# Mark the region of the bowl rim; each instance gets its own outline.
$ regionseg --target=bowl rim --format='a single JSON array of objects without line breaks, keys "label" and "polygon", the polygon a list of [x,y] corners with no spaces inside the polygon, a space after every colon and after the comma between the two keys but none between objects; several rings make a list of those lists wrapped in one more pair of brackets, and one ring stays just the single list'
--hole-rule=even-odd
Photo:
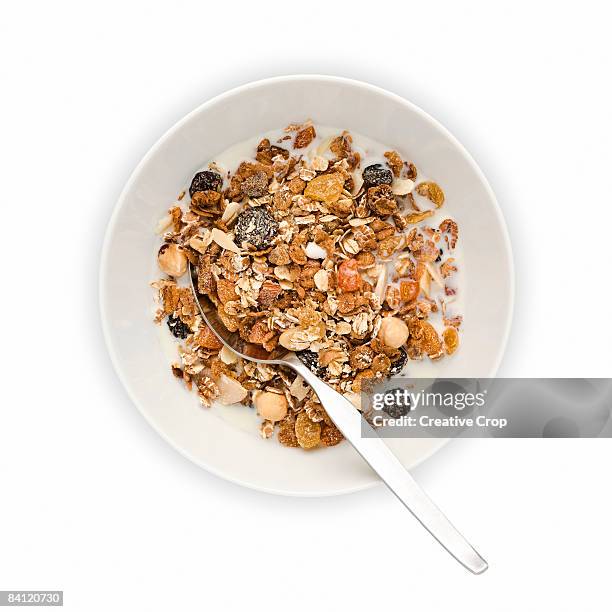
[{"label": "bowl rim", "polygon": [[[495,376],[505,353],[514,316],[515,296],[515,269],[513,253],[508,230],[500,205],[485,175],[471,155],[458,139],[443,125],[417,105],[399,95],[367,82],[340,76],[316,74],[293,74],[271,77],[252,81],[225,91],[207,100],[178,120],[155,141],[131,173],[113,208],[105,232],[100,257],[98,288],[98,302],[104,340],[114,370],[130,399],[149,425],[177,452],[206,471],[229,482],[254,490],[279,495],[301,497],[328,497],[366,490],[383,484],[381,480],[376,480],[360,485],[348,486],[340,489],[302,492],[256,485],[235,476],[194,456],[173,442],[167,434],[153,422],[142,405],[120,365],[120,360],[114,346],[106,308],[108,299],[106,282],[110,245],[115,235],[119,214],[130,191],[144,168],[162,145],[194,117],[227,99],[257,88],[283,82],[310,80],[360,88],[389,99],[409,109],[442,133],[460,152],[481,182],[492,204],[497,221],[503,237],[503,245],[508,257],[508,283],[509,299],[506,318],[503,322],[503,332],[497,355],[491,367],[491,376]],[[448,443],[451,439],[440,439],[440,444],[433,447],[418,460],[412,467],[420,465]]]}]

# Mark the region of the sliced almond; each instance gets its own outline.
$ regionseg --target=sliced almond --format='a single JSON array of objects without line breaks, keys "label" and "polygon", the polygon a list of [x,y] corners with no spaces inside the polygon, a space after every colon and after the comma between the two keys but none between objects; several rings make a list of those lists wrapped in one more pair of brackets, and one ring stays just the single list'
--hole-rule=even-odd
[{"label": "sliced almond", "polygon": [[239,254],[242,252],[237,245],[233,241],[229,236],[229,235],[222,231],[217,228],[212,228],[212,240],[221,247],[226,250]]},{"label": "sliced almond", "polygon": [[329,273],[325,270],[318,270],[315,274],[313,279],[316,286],[320,291],[327,291],[329,288]]},{"label": "sliced almond", "polygon": [[291,385],[289,389],[291,395],[298,399],[298,401],[302,401],[308,394],[310,387],[299,374],[295,379]]},{"label": "sliced almond", "polygon": [[427,268],[425,268],[419,280],[420,288],[423,293],[428,297],[430,297],[430,293],[431,277]]},{"label": "sliced almond", "polygon": [[347,392],[343,394],[345,398],[349,400],[358,410],[361,410],[361,395],[357,393],[351,392]]},{"label": "sliced almond", "polygon": [[377,295],[380,304],[384,303],[383,302],[386,290],[388,278],[388,273],[387,266],[383,265],[379,272],[377,281],[374,293]]},{"label": "sliced almond", "polygon": [[212,241],[212,233],[209,229],[205,229],[203,235],[198,235],[194,236],[189,240],[189,244],[191,248],[192,248],[200,253],[204,254]]},{"label": "sliced almond", "polygon": [[398,195],[406,195],[413,191],[415,184],[413,180],[407,179],[395,179],[391,185],[391,189],[393,194]]},{"label": "sliced almond", "polygon": [[158,221],[156,228],[156,234],[162,234],[173,224],[173,219],[171,215],[166,215]]},{"label": "sliced almond", "polygon": [[320,246],[314,242],[310,242],[306,245],[305,250],[306,256],[311,259],[325,259],[327,256],[327,252]]},{"label": "sliced almond", "polygon": [[361,172],[356,172],[352,174],[353,182],[353,187],[351,195],[355,195],[358,194],[362,187],[364,182],[362,176]]},{"label": "sliced almond", "polygon": [[219,357],[222,362],[228,365],[235,364],[239,359],[238,355],[225,345],[221,349],[219,353]]},{"label": "sliced almond", "polygon": [[426,210],[426,211],[411,213],[407,214],[405,218],[406,222],[410,224],[415,224],[420,222],[429,217],[433,216],[434,212],[433,210]]},{"label": "sliced almond", "polygon": [[426,262],[425,265],[427,271],[433,280],[440,288],[444,288],[445,284],[439,272],[430,262]]},{"label": "sliced almond", "polygon": [[226,207],[221,218],[222,222],[227,225],[230,222],[236,217],[242,208],[242,204],[238,202],[229,202]]},{"label": "sliced almond", "polygon": [[222,404],[229,405],[241,402],[242,400],[246,398],[248,392],[238,381],[222,373],[216,382],[219,392],[218,401]]}]

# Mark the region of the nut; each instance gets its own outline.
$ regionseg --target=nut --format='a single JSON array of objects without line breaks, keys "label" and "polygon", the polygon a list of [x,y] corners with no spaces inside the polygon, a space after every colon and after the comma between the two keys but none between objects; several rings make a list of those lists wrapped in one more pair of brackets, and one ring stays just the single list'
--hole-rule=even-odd
[{"label": "nut", "polygon": [[266,391],[259,391],[254,394],[254,404],[257,411],[260,416],[265,419],[274,422],[280,421],[287,415],[288,403],[285,396],[277,393]]},{"label": "nut", "polygon": [[321,291],[327,291],[329,288],[329,273],[325,270],[321,269],[316,272],[314,276],[314,282],[316,287]]},{"label": "nut", "polygon": [[247,390],[235,379],[222,373],[216,382],[219,393],[218,401],[222,404],[229,405],[241,402],[247,395]]},{"label": "nut", "polygon": [[409,334],[408,327],[404,321],[396,317],[385,317],[382,321],[378,335],[379,339],[387,346],[393,348],[399,348],[407,341]]},{"label": "nut", "polygon": [[161,270],[170,276],[177,278],[181,276],[186,272],[188,259],[183,248],[176,244],[172,243],[165,243],[160,249],[158,253],[158,263]]}]

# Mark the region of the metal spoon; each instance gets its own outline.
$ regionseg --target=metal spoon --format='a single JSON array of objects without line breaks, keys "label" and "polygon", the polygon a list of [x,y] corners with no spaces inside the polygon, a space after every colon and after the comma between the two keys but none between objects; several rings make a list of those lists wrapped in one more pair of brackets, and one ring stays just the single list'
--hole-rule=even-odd
[{"label": "metal spoon", "polygon": [[299,374],[313,389],[330,418],[348,441],[413,515],[453,557],[474,574],[480,574],[488,568],[488,564],[457,530],[415,481],[380,437],[362,437],[362,427],[370,427],[350,401],[321,380],[293,353],[279,346],[273,353],[264,352],[263,347],[245,342],[237,332],[229,332],[222,322],[213,303],[197,290],[197,271],[190,263],[189,270],[192,289],[202,315],[213,332],[225,345],[244,359],[256,362],[288,366]]}]

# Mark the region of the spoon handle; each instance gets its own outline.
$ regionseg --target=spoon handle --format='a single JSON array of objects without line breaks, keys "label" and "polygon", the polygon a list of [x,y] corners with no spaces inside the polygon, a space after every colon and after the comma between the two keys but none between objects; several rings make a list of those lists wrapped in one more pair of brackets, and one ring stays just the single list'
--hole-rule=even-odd
[{"label": "spoon handle", "polygon": [[[487,563],[450,522],[416,482],[384,442],[363,418],[351,402],[320,379],[296,358],[292,356],[287,362],[312,387],[329,416],[348,441],[406,507],[430,533],[453,557],[474,574],[480,574],[488,568]],[[363,437],[362,432],[364,427],[370,428],[368,434],[374,437]]]}]

